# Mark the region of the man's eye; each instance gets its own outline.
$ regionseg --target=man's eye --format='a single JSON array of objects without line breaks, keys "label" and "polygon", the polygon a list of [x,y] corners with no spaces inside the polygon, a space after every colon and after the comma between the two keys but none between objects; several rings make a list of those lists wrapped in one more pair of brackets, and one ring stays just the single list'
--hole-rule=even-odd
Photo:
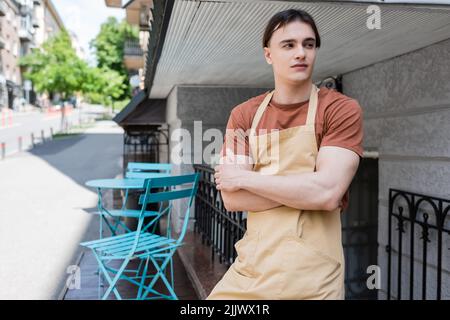
[{"label": "man's eye", "polygon": [[315,44],[314,46],[314,43],[307,43],[306,46],[308,48],[312,48],[310,49],[314,48]]},{"label": "man's eye", "polygon": [[283,47],[292,47],[292,44],[287,44]]}]

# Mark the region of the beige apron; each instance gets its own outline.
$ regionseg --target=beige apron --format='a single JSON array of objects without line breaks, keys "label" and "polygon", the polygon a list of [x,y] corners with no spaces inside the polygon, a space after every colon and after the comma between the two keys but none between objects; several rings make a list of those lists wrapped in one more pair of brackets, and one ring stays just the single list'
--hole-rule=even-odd
[{"label": "beige apron", "polygon": [[[301,210],[285,206],[258,212],[248,212],[246,233],[235,245],[238,256],[224,276],[211,292],[207,299],[344,299],[344,259],[341,236],[340,208],[333,211],[319,211]],[[318,153],[314,124],[318,100],[318,88],[313,85],[309,102],[306,124],[261,135],[256,135],[255,130],[273,94],[269,93],[259,107],[253,120],[249,141],[255,163],[254,170],[264,174],[288,175],[315,171],[316,158]]]}]

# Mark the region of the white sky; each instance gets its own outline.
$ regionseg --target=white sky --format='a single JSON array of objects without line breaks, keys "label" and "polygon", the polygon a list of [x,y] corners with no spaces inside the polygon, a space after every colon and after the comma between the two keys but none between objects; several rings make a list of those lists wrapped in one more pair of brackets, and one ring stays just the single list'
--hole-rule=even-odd
[{"label": "white sky", "polygon": [[66,28],[74,32],[77,36],[86,54],[87,60],[91,63],[95,62],[94,57],[89,48],[89,43],[98,33],[100,29],[100,25],[110,16],[115,16],[119,21],[125,17],[125,10],[120,8],[107,8],[104,0],[52,0]]}]

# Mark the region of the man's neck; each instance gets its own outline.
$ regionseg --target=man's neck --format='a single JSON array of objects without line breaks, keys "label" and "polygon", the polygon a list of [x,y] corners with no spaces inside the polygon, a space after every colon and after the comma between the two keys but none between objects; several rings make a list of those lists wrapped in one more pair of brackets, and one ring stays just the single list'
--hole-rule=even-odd
[{"label": "man's neck", "polygon": [[305,80],[304,82],[294,85],[282,83],[278,83],[275,80],[275,91],[271,100],[278,104],[294,104],[303,102],[307,101],[310,97],[312,82],[311,80]]}]

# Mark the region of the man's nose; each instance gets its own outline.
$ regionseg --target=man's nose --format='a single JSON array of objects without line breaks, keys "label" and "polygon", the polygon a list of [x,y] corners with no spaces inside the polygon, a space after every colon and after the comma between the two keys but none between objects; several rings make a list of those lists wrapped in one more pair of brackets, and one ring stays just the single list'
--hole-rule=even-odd
[{"label": "man's nose", "polygon": [[305,51],[303,47],[304,46],[300,44],[300,45],[297,46],[295,54],[295,58],[302,59],[305,57]]}]

